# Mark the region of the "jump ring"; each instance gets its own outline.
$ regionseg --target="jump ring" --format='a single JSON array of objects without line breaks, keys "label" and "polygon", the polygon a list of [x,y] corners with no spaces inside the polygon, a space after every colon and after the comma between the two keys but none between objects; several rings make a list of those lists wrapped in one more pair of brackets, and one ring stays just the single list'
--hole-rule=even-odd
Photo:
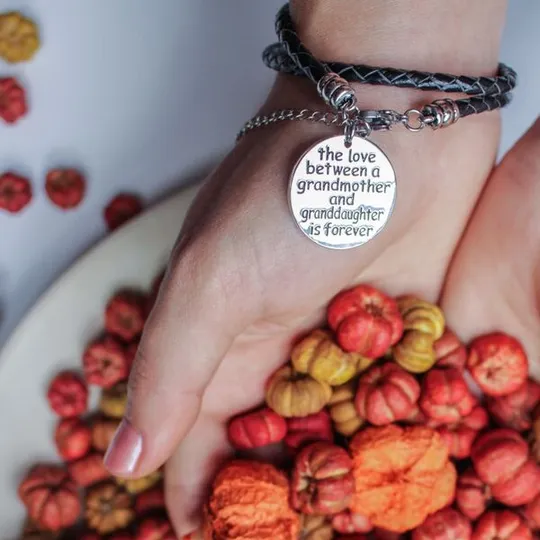
[{"label": "jump ring", "polygon": [[[426,120],[423,114],[420,110],[416,109],[409,109],[403,114],[402,118],[402,122],[408,131],[415,132],[420,131],[425,128],[426,124]],[[416,117],[416,123],[414,123],[414,117]]]}]

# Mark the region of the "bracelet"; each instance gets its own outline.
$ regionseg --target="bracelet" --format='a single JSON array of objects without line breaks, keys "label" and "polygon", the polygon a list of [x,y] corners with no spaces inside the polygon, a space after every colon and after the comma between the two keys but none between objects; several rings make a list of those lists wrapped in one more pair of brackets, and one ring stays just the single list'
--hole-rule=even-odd
[{"label": "bracelet", "polygon": [[514,70],[501,63],[496,77],[474,77],[387,68],[381,68],[364,65],[349,65],[335,62],[327,63],[318,61],[303,45],[296,31],[290,12],[289,5],[285,4],[278,13],[276,20],[276,30],[280,43],[271,45],[263,52],[263,60],[267,66],[278,71],[307,77],[316,83],[328,73],[335,73],[346,81],[368,84],[385,85],[448,92],[460,92],[477,97],[457,101],[461,117],[488,111],[503,107],[511,101],[511,92],[517,84],[517,76]]},{"label": "bracelet", "polygon": [[[302,44],[296,33],[287,4],[278,13],[276,28],[280,42],[265,51],[266,64],[271,53],[275,59],[271,63],[271,67],[306,76],[316,84],[319,97],[333,110],[324,112],[305,109],[283,109],[267,115],[254,116],[238,133],[237,140],[252,130],[286,120],[305,120],[343,128],[343,134],[329,136],[310,147],[298,160],[291,174],[289,186],[289,204],[294,218],[299,228],[310,240],[323,247],[334,249],[347,249],[361,246],[375,237],[386,225],[394,207],[396,195],[396,176],[391,162],[381,148],[368,139],[373,131],[387,131],[399,123],[412,132],[420,131],[429,126],[434,130],[452,125],[463,117],[503,107],[510,102],[512,91],[516,83],[516,73],[501,63],[497,77],[471,77],[429,73],[320,62]],[[461,99],[439,99],[401,113],[391,109],[379,110],[360,110],[355,92],[349,83],[353,80],[366,83],[466,93],[469,97]]]}]

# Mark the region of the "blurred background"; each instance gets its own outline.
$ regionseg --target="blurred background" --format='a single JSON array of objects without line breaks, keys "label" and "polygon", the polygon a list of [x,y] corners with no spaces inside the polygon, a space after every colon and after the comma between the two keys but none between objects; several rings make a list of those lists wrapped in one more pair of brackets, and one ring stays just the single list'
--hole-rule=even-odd
[{"label": "blurred background", "polygon": [[[31,63],[11,66],[0,62],[0,76],[17,76],[28,90],[31,112],[15,126],[0,125],[0,171],[11,169],[32,179],[36,196],[30,206],[18,216],[0,212],[0,348],[23,315],[46,288],[82,253],[106,233],[101,211],[110,198],[122,190],[141,194],[148,205],[161,199],[184,183],[201,177],[233,144],[237,129],[253,114],[265,96],[274,75],[262,65],[260,58],[263,47],[275,38],[272,21],[283,0],[152,0],[53,0],[0,0],[0,12],[19,9],[39,23],[43,46]],[[516,69],[520,78],[513,104],[503,112],[502,153],[508,149],[540,112],[540,0],[512,0],[509,9],[501,59]],[[43,189],[45,171],[52,166],[76,166],[87,174],[88,190],[82,206],[74,213],[65,213],[48,202]]]}]

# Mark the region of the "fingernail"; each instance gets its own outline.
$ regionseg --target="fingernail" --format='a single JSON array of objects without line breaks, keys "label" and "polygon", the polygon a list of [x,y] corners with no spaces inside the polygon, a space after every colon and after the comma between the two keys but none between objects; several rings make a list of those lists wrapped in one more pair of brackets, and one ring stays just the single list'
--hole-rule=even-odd
[{"label": "fingernail", "polygon": [[105,455],[104,460],[105,467],[114,475],[123,475],[130,474],[134,471],[141,454],[143,441],[141,433],[137,430],[124,418],[118,428],[113,438]]}]

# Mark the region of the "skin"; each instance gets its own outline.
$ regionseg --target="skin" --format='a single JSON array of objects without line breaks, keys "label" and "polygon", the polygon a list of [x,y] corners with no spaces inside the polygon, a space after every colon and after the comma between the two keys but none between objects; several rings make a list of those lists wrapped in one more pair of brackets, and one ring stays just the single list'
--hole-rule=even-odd
[{"label": "skin", "polygon": [[[328,128],[303,121],[259,129],[243,139],[209,177],[184,224],[155,308],[148,321],[130,380],[127,419],[143,437],[142,452],[132,471],[113,471],[132,478],[147,474],[166,462],[166,494],[170,513],[179,535],[194,529],[207,484],[219,463],[229,453],[225,430],[228,417],[262,402],[266,378],[285,361],[293,337],[324,320],[324,306],[339,290],[366,281],[392,294],[416,293],[433,302],[441,297],[450,324],[464,338],[499,327],[522,339],[530,355],[540,354],[540,325],[537,302],[536,257],[540,228],[534,218],[540,187],[540,127],[532,128],[492,174],[499,136],[500,113],[492,112],[463,120],[449,129],[412,134],[400,129],[372,136],[392,160],[397,174],[398,201],[387,227],[375,240],[358,249],[341,252],[326,250],[307,240],[292,221],[287,204],[287,178],[297,158],[309,145],[334,133]],[[370,4],[353,0],[334,0],[331,12],[324,0],[297,0],[292,6],[302,40],[319,58],[447,72],[491,75],[496,71],[505,4],[503,0],[493,0],[487,12],[481,3],[459,0],[437,3],[426,0],[386,0]],[[356,93],[362,108],[393,108],[400,111],[440,98],[440,94],[390,88],[359,86]],[[287,107],[322,108],[311,83],[279,75],[261,113]]]}]

